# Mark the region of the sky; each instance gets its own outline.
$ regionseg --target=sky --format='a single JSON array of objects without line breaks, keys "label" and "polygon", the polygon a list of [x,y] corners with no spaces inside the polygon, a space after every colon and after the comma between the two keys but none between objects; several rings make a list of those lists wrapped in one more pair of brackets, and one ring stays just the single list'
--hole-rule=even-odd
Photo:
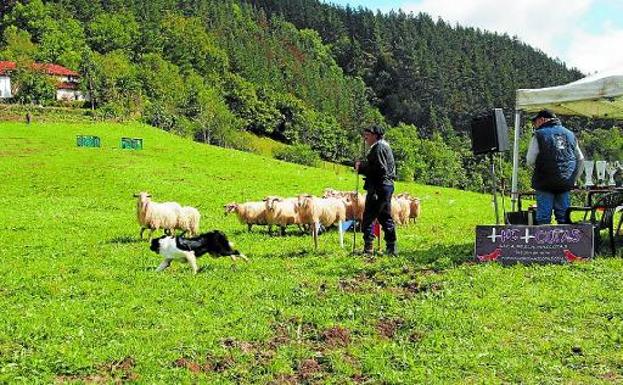
[{"label": "sky", "polygon": [[477,27],[491,32],[506,33],[510,36],[516,36],[524,42],[542,51],[550,57],[560,59],[570,68],[576,68],[586,74],[623,66],[623,0],[427,0],[323,0],[324,2],[344,6],[349,5],[354,8],[361,7],[384,12],[400,8],[406,13],[429,13],[435,20],[439,17],[449,23],[469,27]]}]

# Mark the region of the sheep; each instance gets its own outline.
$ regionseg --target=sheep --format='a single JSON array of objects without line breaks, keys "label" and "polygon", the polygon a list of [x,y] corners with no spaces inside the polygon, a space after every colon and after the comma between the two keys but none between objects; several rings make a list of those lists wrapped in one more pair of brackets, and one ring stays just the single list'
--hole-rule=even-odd
[{"label": "sheep", "polygon": [[180,216],[182,207],[177,202],[171,202],[159,203],[151,201],[151,195],[146,192],[142,192],[133,196],[138,198],[137,205],[137,218],[141,227],[140,234],[140,238],[143,239],[143,231],[150,228],[149,239],[151,241],[153,232],[158,229],[162,229],[169,235],[175,230],[178,225],[178,220]]},{"label": "sheep", "polygon": [[342,223],[346,218],[346,204],[341,199],[333,198],[317,198],[310,195],[300,195],[298,198],[298,212],[301,223],[307,224],[311,225],[315,249],[318,247],[318,229],[320,224],[327,227],[337,223],[339,234],[340,247],[344,248]]},{"label": "sheep", "polygon": [[251,231],[253,225],[266,225],[268,224],[266,216],[266,211],[267,213],[265,202],[261,201],[252,201],[239,204],[235,203],[230,203],[224,206],[225,210],[225,214],[235,212],[240,222],[248,225],[248,231]]},{"label": "sheep", "polygon": [[409,219],[413,219],[413,223],[414,221],[415,223],[420,216],[421,214],[421,202],[419,198],[411,196],[409,193],[402,193],[397,196],[398,197],[405,198],[409,200],[410,202],[410,210]]},{"label": "sheep", "polygon": [[360,193],[354,192],[349,192],[344,199],[346,206],[346,219],[351,220],[356,220],[361,222],[363,219],[363,215],[365,208],[366,195]]},{"label": "sheep", "polygon": [[400,224],[407,224],[410,216],[410,200],[402,197],[398,197],[396,198],[392,198],[391,207],[391,216],[395,223]]},{"label": "sheep", "polygon": [[294,224],[300,225],[301,223],[297,209],[297,198],[284,198],[273,196],[269,196],[264,199],[266,210],[266,218],[269,225],[269,233],[271,233],[270,225],[278,225],[281,230],[281,235],[285,235],[285,230],[287,225]]},{"label": "sheep", "polygon": [[176,229],[182,230],[182,235],[189,231],[190,237],[195,236],[199,234],[199,225],[201,216],[199,212],[196,208],[189,206],[183,206],[180,211],[177,224]]}]

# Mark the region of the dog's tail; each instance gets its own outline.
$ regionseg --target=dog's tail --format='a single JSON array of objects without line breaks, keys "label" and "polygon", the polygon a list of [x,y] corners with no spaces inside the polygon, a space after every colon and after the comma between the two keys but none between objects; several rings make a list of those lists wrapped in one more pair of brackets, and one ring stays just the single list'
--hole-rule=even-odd
[{"label": "dog's tail", "polygon": [[230,251],[226,254],[234,259],[237,257],[239,257],[246,261],[247,262],[249,261],[247,257],[242,253],[234,248],[234,243],[230,241],[227,241]]}]

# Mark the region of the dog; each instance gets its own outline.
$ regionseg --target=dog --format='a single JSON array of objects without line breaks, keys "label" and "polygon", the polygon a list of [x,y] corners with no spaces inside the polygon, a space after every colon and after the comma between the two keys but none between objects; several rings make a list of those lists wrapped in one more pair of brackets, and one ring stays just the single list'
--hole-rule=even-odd
[{"label": "dog", "polygon": [[167,235],[162,236],[151,241],[150,250],[164,257],[163,261],[155,271],[160,272],[168,268],[173,260],[184,261],[190,264],[194,275],[198,271],[196,259],[208,253],[214,256],[230,256],[234,261],[239,257],[247,261],[247,257],[238,251],[233,249],[233,245],[228,240],[225,234],[217,229],[192,238],[186,238],[182,236],[175,237]]}]

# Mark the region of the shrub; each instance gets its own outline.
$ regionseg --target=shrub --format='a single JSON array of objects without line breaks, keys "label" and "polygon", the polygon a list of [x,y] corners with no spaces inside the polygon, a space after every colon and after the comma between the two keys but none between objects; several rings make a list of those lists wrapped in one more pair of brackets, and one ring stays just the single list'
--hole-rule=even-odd
[{"label": "shrub", "polygon": [[276,151],[275,151],[274,155],[276,159],[299,164],[315,167],[319,164],[320,160],[318,154],[313,151],[310,146],[303,144],[296,144],[296,145],[285,147]]}]

